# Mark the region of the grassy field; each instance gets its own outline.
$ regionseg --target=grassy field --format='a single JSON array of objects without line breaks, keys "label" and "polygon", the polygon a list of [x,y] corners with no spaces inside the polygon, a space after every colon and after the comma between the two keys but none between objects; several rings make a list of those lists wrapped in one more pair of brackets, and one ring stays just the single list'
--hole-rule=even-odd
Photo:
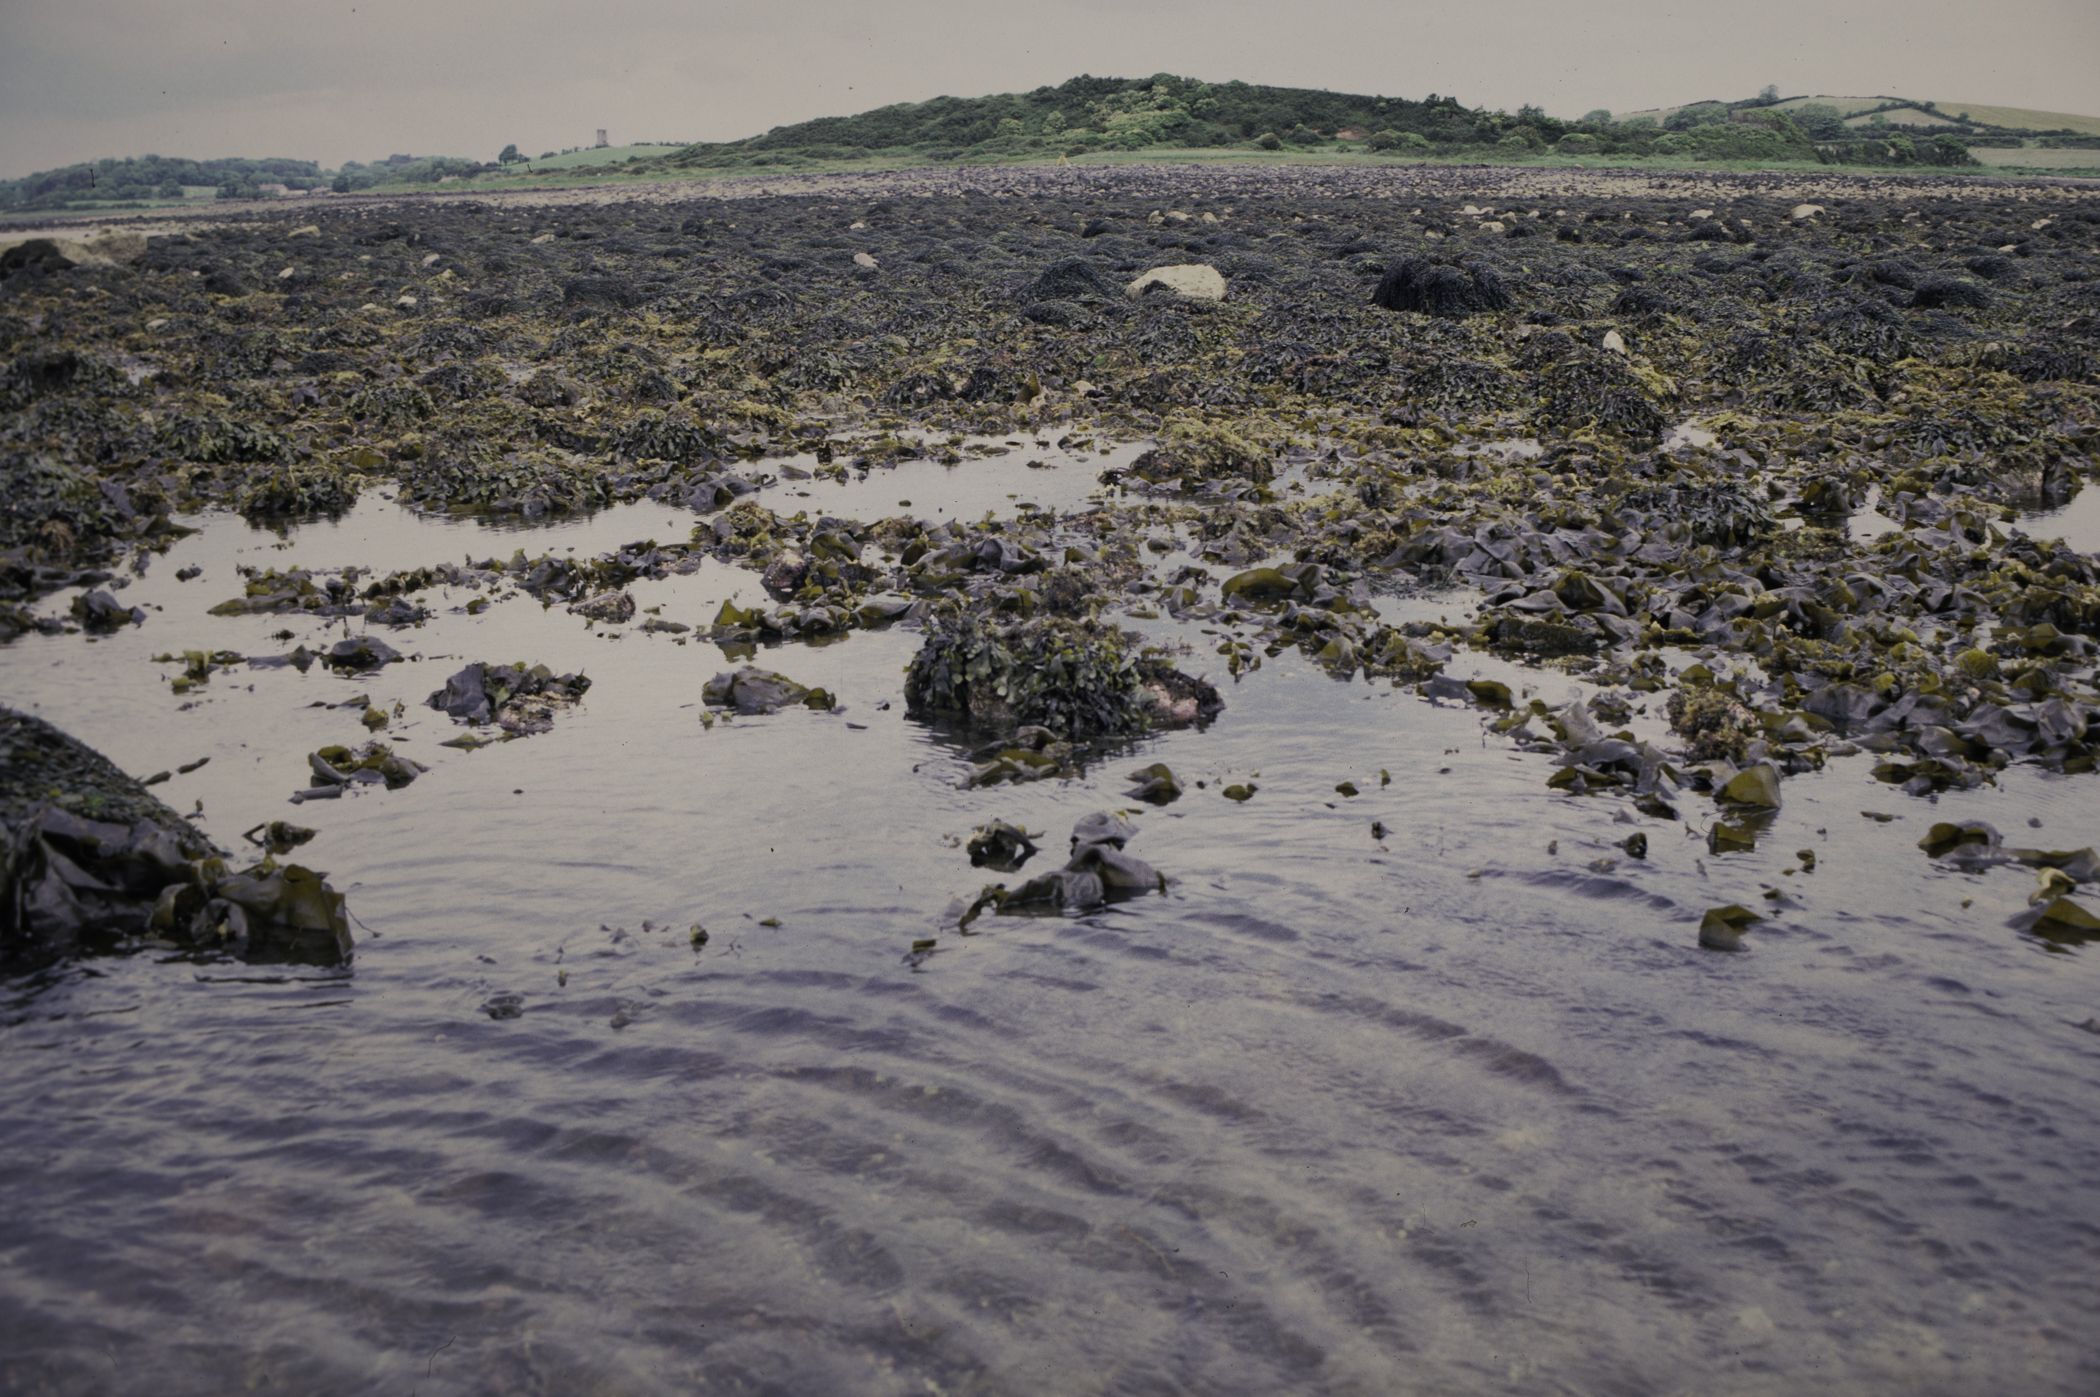
[{"label": "grassy field", "polygon": [[[2100,117],[2006,106],[1982,105],[1949,100],[1935,100],[1940,113],[1957,115],[1966,112],[1972,121],[2008,128],[2046,131],[2064,129],[2086,134],[2100,135]],[[1812,103],[1830,107],[1847,116],[1862,114],[1900,99],[1890,96],[1817,96],[1790,98],[1777,104],[1777,110],[1793,110]],[[1934,115],[1915,107],[1902,112],[1888,112],[1888,119],[1894,123],[1927,124],[1935,120]],[[1619,121],[1646,116],[1661,123],[1683,108],[1677,106],[1614,114]]]},{"label": "grassy field", "polygon": [[586,168],[623,163],[631,158],[652,159],[671,153],[683,147],[652,144],[587,148],[547,159],[533,158],[527,162],[535,170]]},{"label": "grassy field", "polygon": [[1973,147],[1970,153],[1986,166],[2029,170],[2066,170],[2089,171],[2100,170],[2100,149],[1998,148]]},{"label": "grassy field", "polygon": [[1856,115],[1846,118],[1846,125],[1863,131],[1869,128],[1878,116],[1889,124],[1919,127],[1939,127],[1958,128],[1963,124],[1949,117],[1912,106],[1879,113]]},{"label": "grassy field", "polygon": [[1777,110],[1790,110],[1813,104],[1828,106],[1847,116],[1868,111],[1897,99],[1885,96],[1832,97],[1819,95],[1790,99],[1777,103]]},{"label": "grassy field", "polygon": [[2000,106],[1979,105],[1953,102],[1940,102],[1941,110],[1958,113],[1966,111],[1972,120],[2009,128],[2040,130],[2066,129],[2089,135],[2100,135],[2100,117]]}]

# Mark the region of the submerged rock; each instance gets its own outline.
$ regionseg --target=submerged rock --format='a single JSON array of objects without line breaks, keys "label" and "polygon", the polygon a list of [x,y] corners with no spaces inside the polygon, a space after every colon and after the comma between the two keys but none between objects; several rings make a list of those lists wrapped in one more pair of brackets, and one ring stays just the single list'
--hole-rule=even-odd
[{"label": "submerged rock", "polygon": [[965,845],[973,866],[988,867],[1004,872],[1016,871],[1039,850],[1026,829],[999,820],[995,820],[975,830]]},{"label": "submerged rock", "polygon": [[703,688],[703,702],[711,709],[728,709],[745,714],[770,714],[797,703],[815,709],[828,709],[834,706],[833,699],[825,690],[802,685],[778,673],[747,666],[734,671],[717,674]]},{"label": "submerged rock", "polygon": [[1159,805],[1166,805],[1179,798],[1183,792],[1183,785],[1166,763],[1159,762],[1130,774],[1130,779],[1137,783],[1126,793],[1132,797]]},{"label": "submerged rock", "polygon": [[354,750],[338,745],[324,747],[309,755],[307,766],[319,786],[383,785],[390,791],[410,785],[428,767],[397,754],[386,744],[374,741]]},{"label": "submerged rock", "polygon": [[987,907],[1000,914],[1025,914],[1089,908],[1122,898],[1165,890],[1166,878],[1150,865],[1123,850],[1125,842],[1136,835],[1136,827],[1120,815],[1104,811],[1085,816],[1073,827],[1071,856],[1063,868],[1036,876],[1011,891],[1004,884],[988,885],[959,917],[958,928],[967,929]]},{"label": "submerged rock", "polygon": [[1699,944],[1708,949],[1731,951],[1742,949],[1742,936],[1748,928],[1764,919],[1759,915],[1739,905],[1730,905],[1708,910],[1703,916],[1698,935]]},{"label": "submerged rock", "polygon": [[402,656],[386,643],[371,635],[365,635],[338,642],[320,655],[321,662],[331,667],[351,671],[375,669],[400,660]]}]

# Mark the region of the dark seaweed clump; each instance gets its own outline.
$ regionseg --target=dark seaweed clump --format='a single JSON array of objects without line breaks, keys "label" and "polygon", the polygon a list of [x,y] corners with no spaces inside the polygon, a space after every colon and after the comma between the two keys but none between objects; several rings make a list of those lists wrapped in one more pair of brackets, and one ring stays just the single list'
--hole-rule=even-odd
[{"label": "dark seaweed clump", "polygon": [[1509,308],[1513,299],[1492,268],[1483,266],[1456,266],[1419,257],[1403,257],[1386,270],[1373,293],[1373,303],[1388,310],[1419,312],[1452,319]]},{"label": "dark seaweed clump", "polygon": [[909,716],[946,720],[996,732],[1038,726],[1066,741],[1135,734],[1159,727],[1182,726],[1213,716],[1223,706],[1214,688],[1140,652],[1136,636],[1093,621],[1044,618],[1007,625],[968,613],[934,620],[907,674],[906,694]]}]

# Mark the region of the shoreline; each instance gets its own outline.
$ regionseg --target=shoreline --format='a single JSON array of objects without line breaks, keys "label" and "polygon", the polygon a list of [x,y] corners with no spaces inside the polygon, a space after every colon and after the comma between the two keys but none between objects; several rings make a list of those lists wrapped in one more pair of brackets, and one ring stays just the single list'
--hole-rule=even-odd
[{"label": "shoreline", "polygon": [[1312,194],[1322,182],[1372,183],[1390,189],[1459,186],[1459,193],[1513,188],[1593,197],[1638,182],[1655,191],[1750,187],[1805,199],[1870,192],[1885,195],[1898,190],[1985,197],[2012,189],[2100,191],[2100,176],[2089,179],[2055,175],[1831,172],[1561,167],[1485,164],[1312,163],[1276,164],[1219,160],[1131,161],[1062,166],[1049,162],[988,165],[933,165],[758,175],[727,174],[625,183],[594,182],[528,188],[492,188],[340,194],[297,199],[208,201],[212,208],[0,215],[0,240],[12,242],[41,233],[104,224],[142,231],[326,214],[338,210],[485,203],[500,207],[535,208],[569,204],[664,203],[823,194],[858,195],[889,189],[902,193],[994,190],[1020,182],[1095,185],[1174,174],[1260,175],[1304,182]]}]

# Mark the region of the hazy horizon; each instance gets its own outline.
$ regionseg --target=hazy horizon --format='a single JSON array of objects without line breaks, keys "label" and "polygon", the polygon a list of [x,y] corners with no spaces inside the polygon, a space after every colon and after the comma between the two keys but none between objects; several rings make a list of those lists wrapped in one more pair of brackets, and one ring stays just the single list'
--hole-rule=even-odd
[{"label": "hazy horizon", "polygon": [[960,7],[909,0],[880,13],[823,0],[762,6],[613,0],[587,7],[526,0],[501,7],[358,0],[294,12],[256,0],[202,0],[178,11],[133,0],[18,0],[0,20],[0,109],[10,132],[0,179],[109,156],[298,157],[332,167],[401,152],[489,159],[510,142],[528,154],[590,143],[601,126],[614,142],[736,140],[782,125],[945,95],[969,97],[1055,85],[1082,73],[1140,79],[1155,73],[1421,99],[1433,92],[1489,109],[1535,104],[1560,117],[1747,97],[1772,83],[1785,94],[1888,95],[2100,115],[2100,8],[2071,0],[2010,0],[1982,27],[1949,0],[1920,0],[1892,27],[1886,9],[1845,1],[1771,0],[1757,12],[1685,19],[1669,0],[1638,0],[1579,9],[1541,0],[1513,0],[1495,9],[1408,13],[1349,0],[1279,26],[1279,10],[1243,0],[1053,0]]}]

